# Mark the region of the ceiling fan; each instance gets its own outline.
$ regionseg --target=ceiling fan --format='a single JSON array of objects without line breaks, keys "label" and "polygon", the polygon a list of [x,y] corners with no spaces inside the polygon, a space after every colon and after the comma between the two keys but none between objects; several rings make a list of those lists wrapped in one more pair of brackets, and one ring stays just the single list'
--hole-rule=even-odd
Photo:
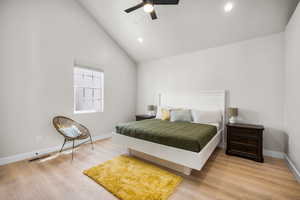
[{"label": "ceiling fan", "polygon": [[142,3],[141,3],[137,5],[132,7],[125,10],[126,13],[129,13],[143,7],[145,12],[149,13],[152,19],[153,20],[157,19],[157,15],[154,9],[154,5],[177,5],[179,2],[179,0],[142,0]]}]

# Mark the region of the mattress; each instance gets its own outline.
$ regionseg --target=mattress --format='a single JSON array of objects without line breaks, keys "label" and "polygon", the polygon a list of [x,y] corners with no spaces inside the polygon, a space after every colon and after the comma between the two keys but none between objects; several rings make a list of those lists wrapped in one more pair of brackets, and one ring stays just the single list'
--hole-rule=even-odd
[{"label": "mattress", "polygon": [[213,125],[184,122],[173,122],[156,119],[152,119],[148,120],[138,121],[120,124],[116,126],[116,133],[135,138],[145,140],[156,143],[174,147],[195,152],[200,152],[205,146],[217,133],[217,127]]}]

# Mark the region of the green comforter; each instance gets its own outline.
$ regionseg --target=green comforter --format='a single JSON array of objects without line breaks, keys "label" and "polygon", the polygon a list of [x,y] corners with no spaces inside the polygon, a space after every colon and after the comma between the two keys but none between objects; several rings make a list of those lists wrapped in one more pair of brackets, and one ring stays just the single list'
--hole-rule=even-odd
[{"label": "green comforter", "polygon": [[155,119],[148,120],[138,121],[120,124],[116,126],[116,132],[120,134],[145,140],[165,145],[183,149],[195,152],[200,152],[203,147],[215,136],[217,132],[217,128],[211,125],[191,123],[187,122],[174,122],[166,121]]}]

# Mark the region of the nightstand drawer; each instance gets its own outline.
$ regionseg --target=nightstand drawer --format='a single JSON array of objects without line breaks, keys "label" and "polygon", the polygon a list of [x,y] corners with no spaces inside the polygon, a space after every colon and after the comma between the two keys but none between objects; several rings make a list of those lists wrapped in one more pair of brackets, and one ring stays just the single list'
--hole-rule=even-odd
[{"label": "nightstand drawer", "polygon": [[260,162],[263,162],[263,158],[258,158],[256,154],[245,152],[244,152],[237,150],[227,150],[226,154],[227,153],[229,155],[233,155],[241,157],[246,158]]},{"label": "nightstand drawer", "polygon": [[237,142],[231,141],[230,144],[230,149],[228,150],[233,150],[242,152],[249,153],[256,155],[258,150],[258,148],[254,145],[250,145]]},{"label": "nightstand drawer", "polygon": [[258,139],[257,137],[253,137],[243,136],[245,135],[232,134],[231,137],[231,141],[234,142],[241,142],[246,144],[257,145],[258,145],[259,140]]},{"label": "nightstand drawer", "polygon": [[230,129],[230,133],[232,136],[236,136],[240,137],[247,138],[257,139],[258,137],[257,133],[259,133],[255,130],[249,129],[244,129],[232,127]]}]

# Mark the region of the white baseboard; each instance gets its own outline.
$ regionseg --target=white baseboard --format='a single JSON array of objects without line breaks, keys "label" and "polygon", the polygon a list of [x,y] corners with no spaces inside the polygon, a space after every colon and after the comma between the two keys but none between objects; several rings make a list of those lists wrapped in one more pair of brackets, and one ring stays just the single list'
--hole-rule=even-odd
[{"label": "white baseboard", "polygon": [[[60,150],[61,146],[54,146],[56,147],[52,147],[40,150],[36,150],[36,151],[19,154],[12,156],[0,158],[0,166],[15,162],[32,158],[36,157],[37,155],[40,156],[55,152]],[[263,153],[264,155],[276,158],[285,159],[288,165],[288,166],[294,175],[297,181],[300,183],[300,173],[288,156],[286,154],[282,152],[273,151],[265,149],[264,148]],[[105,139],[112,137],[112,133],[106,133],[108,134],[104,134],[97,136],[93,137],[93,141],[95,141]],[[67,143],[64,148],[70,148],[72,144],[71,143]],[[222,149],[223,145],[219,145]]]},{"label": "white baseboard", "polygon": [[298,182],[300,183],[300,173],[294,164],[291,160],[287,155],[285,155],[285,159],[290,170],[291,170],[295,177]]},{"label": "white baseboard", "polygon": [[281,152],[275,151],[264,149],[263,150],[263,155],[266,156],[272,157],[274,158],[285,159],[285,153]]},{"label": "white baseboard", "polygon": [[[55,152],[60,150],[61,146],[54,146],[56,147],[52,147],[40,150],[36,150],[36,151],[19,154],[7,157],[0,158],[0,166],[15,162],[28,159],[33,158],[37,156],[40,156]],[[93,141],[101,140],[104,139],[109,138],[113,135],[110,133],[106,134],[104,134],[97,136],[93,137]],[[68,148],[72,147],[72,145],[71,143],[67,143],[64,148]],[[81,142],[83,142],[82,140]]]},{"label": "white baseboard", "polygon": [[297,181],[300,183],[300,173],[291,160],[285,153],[281,152],[273,151],[265,149],[264,150],[264,155],[267,156],[273,157],[275,158],[284,159],[286,162],[290,170],[293,174]]}]

